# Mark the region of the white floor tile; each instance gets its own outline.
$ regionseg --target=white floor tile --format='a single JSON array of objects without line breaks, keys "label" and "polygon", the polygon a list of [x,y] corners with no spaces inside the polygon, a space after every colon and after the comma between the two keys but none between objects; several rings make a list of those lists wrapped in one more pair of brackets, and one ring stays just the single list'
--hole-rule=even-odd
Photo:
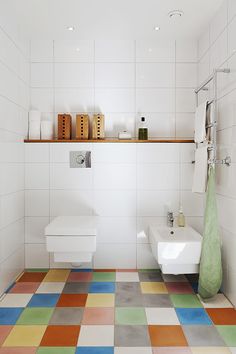
[{"label": "white floor tile", "polygon": [[178,318],[174,309],[172,308],[146,308],[145,311],[146,311],[147,321],[149,325],[178,325],[180,324]]},{"label": "white floor tile", "polygon": [[116,347],[114,350],[114,354],[152,354],[152,350],[151,348],[139,347]]},{"label": "white floor tile", "polygon": [[32,298],[33,294],[6,294],[6,295],[0,302],[0,307],[26,307],[31,298]]},{"label": "white floor tile", "polygon": [[42,282],[38,289],[37,289],[36,293],[61,293],[64,287],[65,283],[66,282]]},{"label": "white floor tile", "polygon": [[91,325],[89,326],[81,326],[80,334],[79,337],[78,342],[78,346],[113,346],[114,344],[114,326],[104,325],[95,326],[97,325]]},{"label": "white floor tile", "polygon": [[116,275],[116,281],[119,282],[139,282],[139,276],[137,272],[117,272]]},{"label": "white floor tile", "polygon": [[225,296],[224,294],[217,294],[214,298],[207,300],[204,301],[200,299],[201,302],[205,308],[232,308],[233,306]]},{"label": "white floor tile", "polygon": [[[192,353],[195,354],[231,354],[230,349],[222,347],[192,347],[191,350]],[[236,353],[236,351],[234,352],[231,353]]]}]

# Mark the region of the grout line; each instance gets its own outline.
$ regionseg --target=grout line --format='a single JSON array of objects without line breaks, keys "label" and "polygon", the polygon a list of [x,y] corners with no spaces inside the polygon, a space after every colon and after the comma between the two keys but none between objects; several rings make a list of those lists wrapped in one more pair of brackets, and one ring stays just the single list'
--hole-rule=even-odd
[{"label": "grout line", "polygon": [[93,54],[93,85],[94,83],[93,90],[93,112],[95,115],[96,95],[96,89],[95,85],[96,75],[96,48],[95,39],[93,42],[94,53]]},{"label": "grout line", "polygon": [[21,109],[22,109],[27,112],[28,112],[28,109],[27,109],[19,104],[12,100],[8,97],[0,93],[0,97],[1,97],[7,100],[15,105]]},{"label": "grout line", "polygon": [[27,87],[29,83],[26,82],[28,81],[26,81],[13,69],[4,62],[1,60],[0,59],[0,64],[12,74],[17,77],[17,79],[23,83],[24,83]]},{"label": "grout line", "polygon": [[27,60],[28,60],[27,56],[25,54],[22,49],[18,46],[17,42],[11,37],[11,34],[10,36],[6,30],[5,32],[5,30],[0,24],[0,29],[4,34],[13,44],[21,55]]},{"label": "grout line", "polygon": [[177,113],[177,93],[176,78],[176,72],[177,68],[176,61],[176,39],[175,42],[175,93],[174,91],[175,97],[175,129],[174,127],[175,132],[175,136],[176,138],[176,133],[177,129],[176,125]]},{"label": "grout line", "polygon": [[32,86],[29,88],[34,89],[52,89],[63,90],[68,89],[72,90],[73,89],[80,90],[84,89],[85,90],[91,89],[102,90],[131,90],[135,89],[140,90],[155,90],[159,89],[164,90],[174,90],[175,88],[180,89],[186,89],[193,90],[197,87],[193,86],[192,87],[188,86],[175,86],[177,85],[171,86],[121,86],[97,86],[93,85],[95,86]]}]

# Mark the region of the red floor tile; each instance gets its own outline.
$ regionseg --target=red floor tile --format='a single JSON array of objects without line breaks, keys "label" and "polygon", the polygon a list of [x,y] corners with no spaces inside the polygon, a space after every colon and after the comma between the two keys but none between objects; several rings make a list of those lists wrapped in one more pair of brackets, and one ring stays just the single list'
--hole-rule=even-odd
[{"label": "red floor tile", "polygon": [[215,325],[236,325],[236,310],[233,308],[208,308],[206,310],[211,319]]},{"label": "red floor tile", "polygon": [[18,281],[19,282],[41,282],[43,280],[47,273],[45,272],[25,272],[20,278]]},{"label": "red floor tile", "polygon": [[2,345],[2,344],[5,340],[8,335],[13,327],[14,326],[5,325],[1,325],[0,328],[0,345]]},{"label": "red floor tile", "polygon": [[114,323],[114,309],[112,308],[85,308],[82,323],[85,325],[100,325],[98,324],[107,325],[113,325]]},{"label": "red floor tile", "polygon": [[39,287],[41,283],[39,282],[17,282],[11,289],[9,292],[10,293],[16,293],[22,294],[35,293],[38,288]]},{"label": "red floor tile", "polygon": [[155,347],[169,347],[171,346],[176,347],[180,346],[184,347],[189,345],[188,344],[185,337],[182,329],[181,326],[173,325],[167,325],[163,326],[155,325],[150,325],[149,328],[149,332],[152,346]]},{"label": "red floor tile", "polygon": [[40,346],[49,346],[62,347],[71,346],[75,347],[77,344],[79,334],[80,330],[80,326],[69,325],[67,326],[53,326],[51,325],[47,327],[47,328],[41,341]]},{"label": "red floor tile", "polygon": [[174,282],[165,282],[165,284],[169,293],[176,294],[190,294],[194,293],[194,292],[190,284],[186,282],[178,282],[180,283]]},{"label": "red floor tile", "polygon": [[36,354],[37,348],[35,347],[16,347],[12,348],[8,347],[10,348],[0,348],[0,354]]},{"label": "red floor tile", "polygon": [[62,294],[59,299],[57,305],[57,307],[84,307],[87,299],[87,294]]},{"label": "red floor tile", "polygon": [[71,272],[68,277],[67,282],[90,282],[92,279],[92,272]]}]

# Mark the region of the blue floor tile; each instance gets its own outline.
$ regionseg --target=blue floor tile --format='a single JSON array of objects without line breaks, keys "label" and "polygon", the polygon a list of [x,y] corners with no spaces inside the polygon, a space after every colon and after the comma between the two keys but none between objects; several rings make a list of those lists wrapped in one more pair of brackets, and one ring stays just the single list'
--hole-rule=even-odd
[{"label": "blue floor tile", "polygon": [[75,354],[114,354],[114,348],[112,347],[78,347]]},{"label": "blue floor tile", "polygon": [[114,293],[115,291],[115,283],[113,282],[92,282],[90,285],[89,289],[89,293]]},{"label": "blue floor tile", "polygon": [[198,282],[192,282],[194,283],[190,283],[190,284],[192,288],[195,293],[198,293]]},{"label": "blue floor tile", "polygon": [[55,307],[58,300],[60,296],[60,294],[34,294],[27,306],[30,307]]},{"label": "blue floor tile", "polygon": [[200,308],[177,308],[175,309],[180,322],[183,325],[195,325],[193,324],[200,325],[212,325],[212,321],[211,320],[204,309]]},{"label": "blue floor tile", "polygon": [[18,319],[24,309],[25,308],[0,308],[0,325],[14,325]]}]

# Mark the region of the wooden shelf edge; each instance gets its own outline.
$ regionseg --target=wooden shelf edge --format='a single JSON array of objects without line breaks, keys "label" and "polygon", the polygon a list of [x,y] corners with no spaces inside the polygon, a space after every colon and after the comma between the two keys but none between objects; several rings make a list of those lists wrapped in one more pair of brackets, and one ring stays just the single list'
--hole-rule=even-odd
[{"label": "wooden shelf edge", "polygon": [[50,140],[37,140],[25,139],[24,142],[27,143],[193,143],[194,141],[193,139],[189,138],[161,138],[145,140],[132,139],[126,140],[114,139],[109,138],[105,139],[101,139],[97,140],[92,139],[86,140],[74,140],[76,139],[68,140],[56,140],[58,139]]}]

